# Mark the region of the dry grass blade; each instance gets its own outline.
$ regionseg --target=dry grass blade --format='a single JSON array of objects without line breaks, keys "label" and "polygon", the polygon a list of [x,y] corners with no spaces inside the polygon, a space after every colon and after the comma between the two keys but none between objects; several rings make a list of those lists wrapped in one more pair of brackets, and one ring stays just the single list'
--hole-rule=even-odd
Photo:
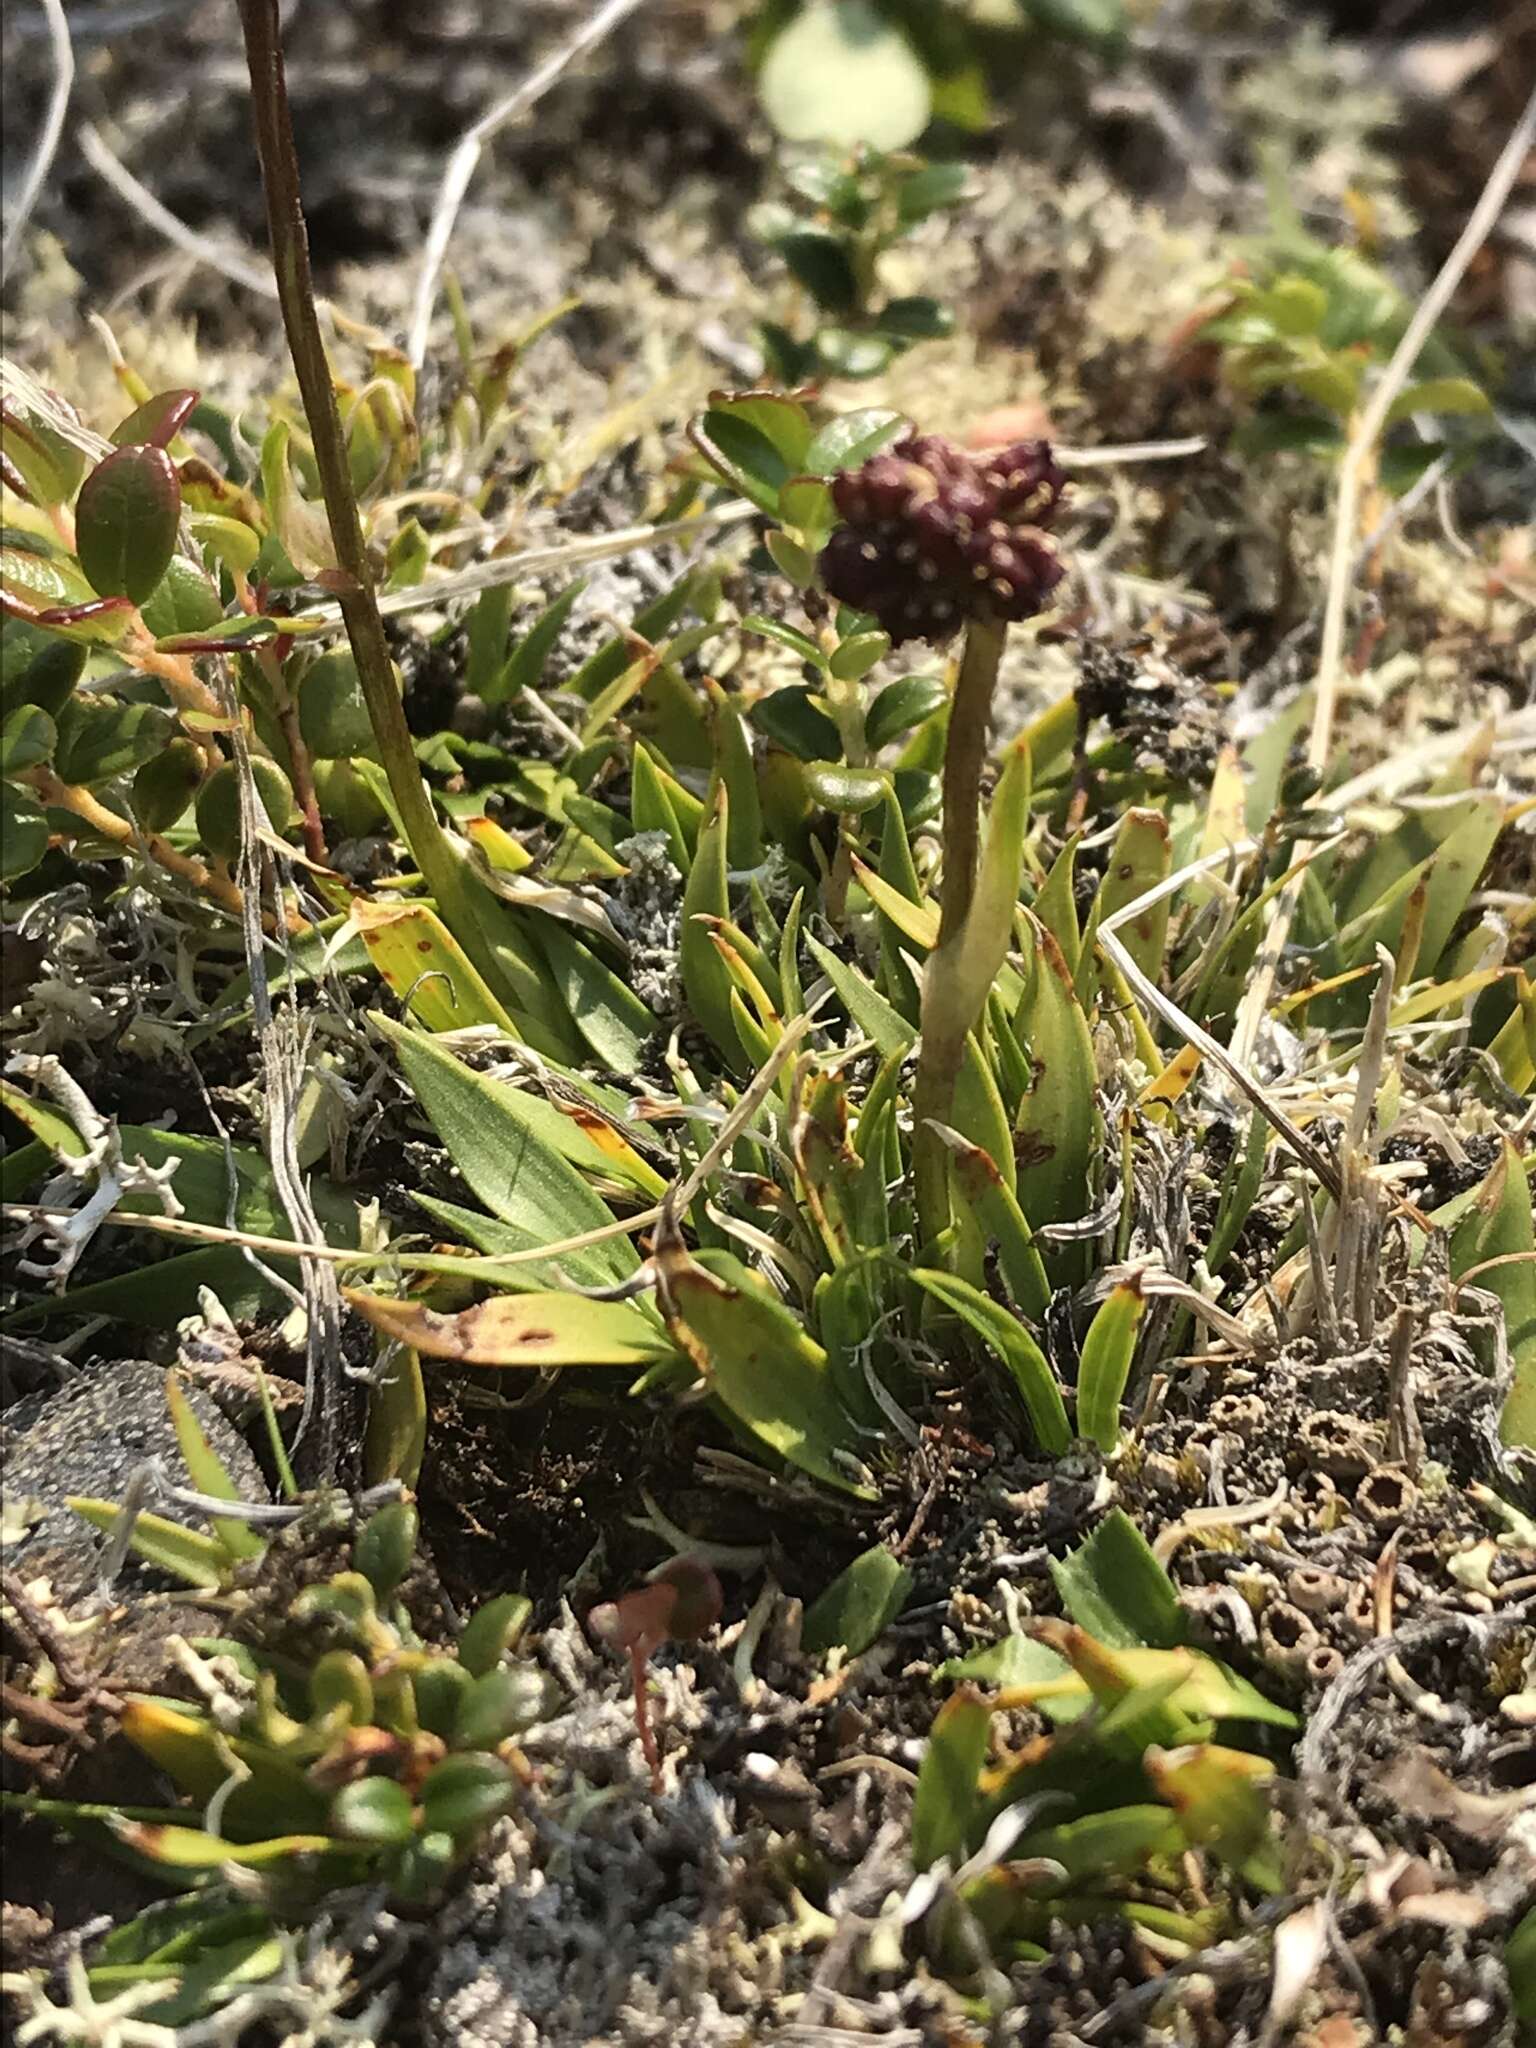
[{"label": "dry grass blade", "polygon": [[502,128],[531,109],[558,79],[574,63],[639,6],[643,0],[607,0],[511,93],[495,104],[466,131],[452,153],[442,179],[429,228],[413,304],[407,351],[412,366],[419,369],[424,361],[437,288],[457,217],[485,144]]},{"label": "dry grass blade", "polygon": [[84,121],[77,132],[82,155],[100,177],[156,232],[186,254],[216,270],[229,281],[271,300],[278,296],[270,272],[194,230],[163,205],[114,154],[93,124]]},{"label": "dry grass blade", "polygon": [[[759,516],[757,508],[744,500],[734,500],[684,518],[656,524],[634,526],[542,548],[488,558],[437,580],[379,594],[378,609],[382,617],[399,617],[479,594],[487,589],[619,557],[669,541],[686,542]],[[343,623],[339,606],[326,605],[295,616],[295,626],[312,631],[321,626],[339,632]]]},{"label": "dry grass blade", "polygon": [[1170,875],[1102,922],[1097,935],[1101,943],[1138,998],[1226,1075],[1253,1106],[1261,1112],[1298,1158],[1331,1193],[1338,1193],[1339,1177],[1335,1164],[1309,1138],[1239,1059],[1169,998],[1143,972],[1117,934],[1120,927],[1138,917],[1196,877],[1226,865],[1234,856],[1252,851],[1253,841],[1206,856]]}]

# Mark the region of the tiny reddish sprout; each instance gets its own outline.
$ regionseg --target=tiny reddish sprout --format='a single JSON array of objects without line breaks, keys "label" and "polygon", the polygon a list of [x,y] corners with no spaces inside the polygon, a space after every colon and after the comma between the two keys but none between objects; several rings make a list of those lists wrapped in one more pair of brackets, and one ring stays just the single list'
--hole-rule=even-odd
[{"label": "tiny reddish sprout", "polygon": [[839,475],[830,486],[834,502],[845,523],[830,537],[818,561],[827,590],[842,602],[873,615],[895,644],[915,638],[941,644],[970,620],[1018,621],[1040,612],[1064,573],[1047,530],[1056,517],[1066,482],[1045,440],[1028,440],[974,454],[938,435],[907,435],[854,470]]},{"label": "tiny reddish sprout", "polygon": [[685,1555],[670,1560],[645,1584],[611,1602],[600,1603],[589,1612],[588,1625],[593,1635],[611,1650],[628,1652],[631,1667],[637,1728],[655,1792],[662,1789],[660,1758],[650,1718],[646,1686],[646,1666],[653,1651],[668,1641],[696,1641],[719,1619],[723,1595],[714,1571],[699,1560]]}]

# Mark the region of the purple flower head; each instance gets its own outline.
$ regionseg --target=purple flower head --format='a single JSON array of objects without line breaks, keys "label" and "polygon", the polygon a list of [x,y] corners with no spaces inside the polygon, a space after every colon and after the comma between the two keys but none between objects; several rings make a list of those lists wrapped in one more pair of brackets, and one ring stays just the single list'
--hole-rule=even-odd
[{"label": "purple flower head", "polygon": [[1065,482],[1045,440],[1026,441],[973,456],[942,436],[908,434],[858,468],[840,474],[830,487],[844,524],[830,537],[818,561],[827,590],[840,601],[872,615],[895,644],[916,639],[942,644],[972,617],[1019,621],[1040,611],[1064,573],[1047,530],[1055,519]]}]

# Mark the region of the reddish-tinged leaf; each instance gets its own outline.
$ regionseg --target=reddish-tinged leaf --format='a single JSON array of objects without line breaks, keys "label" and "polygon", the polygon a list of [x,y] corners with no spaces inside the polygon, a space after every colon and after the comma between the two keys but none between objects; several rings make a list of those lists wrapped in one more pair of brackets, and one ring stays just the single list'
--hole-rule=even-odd
[{"label": "reddish-tinged leaf", "polygon": [[153,395],[130,413],[112,434],[111,439],[119,447],[146,445],[164,449],[178,435],[199,402],[200,392],[189,389],[171,389]]}]

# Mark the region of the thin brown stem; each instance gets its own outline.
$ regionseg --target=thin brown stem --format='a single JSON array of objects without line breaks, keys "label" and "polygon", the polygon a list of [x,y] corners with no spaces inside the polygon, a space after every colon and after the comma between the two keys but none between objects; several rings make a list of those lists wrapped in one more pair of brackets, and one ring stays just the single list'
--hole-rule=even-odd
[{"label": "thin brown stem", "polygon": [[504,993],[502,978],[475,916],[467,878],[441,828],[422,777],[395,681],[350,471],[344,435],[316,307],[283,60],[277,0],[240,0],[273,264],[281,310],[310,434],[339,569],[346,580],[338,600],[376,740],[409,846],[447,924],[493,989]]},{"label": "thin brown stem", "polygon": [[255,655],[272,695],[275,712],[288,753],[295,799],[301,815],[306,851],[310,859],[321,865],[328,865],[329,857],[317,796],[310,752],[304,740],[295,701],[275,652],[269,648],[257,648]]}]

